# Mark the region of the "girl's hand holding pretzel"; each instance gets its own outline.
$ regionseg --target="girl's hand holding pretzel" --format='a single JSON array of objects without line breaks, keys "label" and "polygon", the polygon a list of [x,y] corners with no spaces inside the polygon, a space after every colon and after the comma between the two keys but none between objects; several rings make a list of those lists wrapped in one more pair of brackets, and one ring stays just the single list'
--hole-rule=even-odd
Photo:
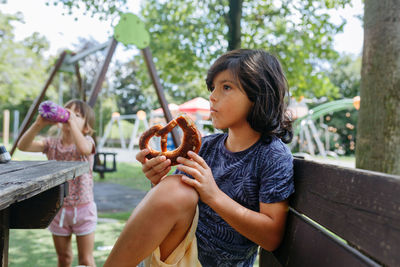
[{"label": "girl's hand holding pretzel", "polygon": [[179,157],[177,161],[182,164],[177,166],[178,169],[192,176],[195,179],[192,179],[182,174],[182,181],[191,186],[195,188],[203,202],[211,206],[210,204],[217,199],[219,193],[221,192],[217,185],[215,181],[211,170],[208,165],[201,156],[191,151],[187,153],[190,159]]},{"label": "girl's hand holding pretzel", "polygon": [[145,158],[147,157],[145,156],[151,152],[147,149],[143,149],[145,150],[141,150],[136,156],[136,158],[142,165],[142,170],[145,175],[151,182],[151,183],[155,185],[159,183],[161,179],[167,175],[171,169],[171,160],[168,159],[164,156],[158,156],[154,158],[150,159]]}]

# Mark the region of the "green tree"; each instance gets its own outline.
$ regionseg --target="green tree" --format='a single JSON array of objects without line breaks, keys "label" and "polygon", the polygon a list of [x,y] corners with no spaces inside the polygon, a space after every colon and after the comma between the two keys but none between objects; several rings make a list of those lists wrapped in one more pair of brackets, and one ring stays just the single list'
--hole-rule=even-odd
[{"label": "green tree", "polygon": [[[330,22],[330,17],[327,10],[345,5],[350,1],[243,1],[241,16],[241,41],[242,47],[253,48],[262,48],[270,51],[280,58],[284,66],[294,96],[319,97],[326,96],[332,98],[338,95],[338,88],[332,84],[326,73],[329,61],[336,58],[338,54],[333,50],[333,36],[342,30],[344,23],[337,25]],[[199,1],[173,0],[169,1],[149,0],[145,4],[142,10],[142,15],[151,34],[152,40],[150,46],[152,52],[163,83],[170,95],[176,99],[189,98],[195,95],[204,94],[204,80],[207,69],[215,58],[229,49],[229,27],[231,23],[229,13],[229,0]],[[187,97],[182,92],[188,93]]]},{"label": "green tree", "polygon": [[136,114],[139,110],[143,110],[148,112],[153,108],[153,104],[156,100],[155,97],[150,97],[144,94],[146,90],[142,88],[141,81],[136,78],[137,77],[138,65],[133,61],[129,61],[131,62],[123,63],[119,62],[115,63],[120,67],[114,71],[115,78],[113,84],[113,91],[116,96],[117,105],[121,114]]},{"label": "green tree", "polygon": [[12,24],[15,22],[22,22],[23,20],[21,13],[13,15],[4,14],[0,12],[0,92],[0,102],[3,108],[6,103],[10,105],[15,105],[19,103],[24,99],[34,99],[43,85],[47,64],[42,55],[42,52],[46,51],[49,45],[47,40],[36,33],[19,42],[15,41]]},{"label": "green tree", "polygon": [[[47,51],[49,44],[45,37],[41,36],[39,33],[35,33],[21,41],[16,41],[15,39],[13,23],[23,23],[23,17],[21,13],[12,14],[5,14],[0,11],[0,102],[0,110],[8,109],[13,110],[19,110],[23,119],[32,102],[39,93],[44,84],[47,77],[47,73],[48,63],[43,56],[43,52]],[[3,116],[1,112],[0,119]]]},{"label": "green tree", "polygon": [[[338,95],[338,88],[332,84],[326,73],[329,66],[329,61],[336,58],[338,54],[333,48],[333,36],[342,30],[345,22],[335,24],[330,21],[329,10],[346,6],[351,0],[326,0],[322,1],[300,0],[267,1],[263,0],[215,0],[203,1],[173,0],[169,1],[153,0],[148,0],[143,3],[142,16],[151,35],[151,42],[150,46],[159,75],[167,93],[178,102],[197,96],[206,96],[204,80],[209,65],[220,55],[228,50],[239,46],[249,48],[262,48],[270,51],[279,57],[283,64],[294,96],[319,97],[326,96],[332,98]],[[121,1],[118,5],[113,1],[107,1],[108,5],[115,7],[105,11],[106,5],[101,5],[102,1],[95,1],[83,0],[77,1],[55,1],[60,2],[70,10],[74,10],[74,6],[86,6],[86,10],[94,13],[116,15],[116,9],[123,10],[125,1]],[[139,79],[143,80],[143,85],[150,85],[150,80],[139,74]],[[147,73],[144,64],[140,64],[142,69],[141,73]]]},{"label": "green tree", "polygon": [[345,98],[352,98],[360,95],[361,71],[361,56],[356,56],[349,54],[342,54],[332,65],[332,70],[329,74],[329,77],[333,84],[338,87],[339,90],[338,99]]},{"label": "green tree", "polygon": [[[54,6],[60,5],[66,8],[67,12],[63,15],[73,15],[79,12],[83,11],[85,15],[89,15],[93,17],[97,17],[101,20],[105,20],[113,17],[119,14],[119,12],[127,12],[127,0],[50,0],[46,1],[46,5],[56,5]],[[74,20],[78,20],[77,16]]]},{"label": "green tree", "polygon": [[364,39],[361,81],[361,104],[358,123],[358,132],[356,150],[356,166],[360,168],[400,175],[400,62],[399,58],[400,46],[400,28],[399,24],[400,0],[384,0],[378,1],[366,0],[364,16]]},{"label": "green tree", "polygon": [[[355,149],[357,130],[358,111],[353,107],[347,110],[339,111],[323,116],[323,123],[327,125],[330,132],[330,150],[335,151],[339,154],[351,155],[355,155]],[[329,74],[329,77],[333,84],[339,89],[339,93],[337,99],[348,98],[353,98],[359,95],[361,75],[360,71],[361,69],[361,57],[357,57],[353,55],[343,54],[336,61],[332,63],[332,70]],[[323,140],[325,138],[323,134],[322,136]]]}]

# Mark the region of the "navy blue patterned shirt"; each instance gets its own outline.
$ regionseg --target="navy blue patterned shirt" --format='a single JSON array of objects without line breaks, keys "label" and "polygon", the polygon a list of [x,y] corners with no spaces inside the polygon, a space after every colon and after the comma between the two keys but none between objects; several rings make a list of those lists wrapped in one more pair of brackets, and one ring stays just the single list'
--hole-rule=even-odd
[{"label": "navy blue patterned shirt", "polygon": [[[289,149],[279,138],[272,138],[271,142],[267,143],[261,139],[249,148],[243,151],[233,153],[227,150],[225,146],[226,134],[215,134],[204,137],[199,154],[207,163],[211,169],[215,180],[219,188],[232,199],[249,209],[259,212],[259,202],[268,203],[275,203],[286,199],[294,192],[293,173],[293,159]],[[198,245],[199,260],[204,267],[242,266],[252,266],[256,258],[258,245],[246,238],[235,230],[207,205],[199,200],[199,220],[196,234]],[[175,173],[181,173],[178,169]]]}]

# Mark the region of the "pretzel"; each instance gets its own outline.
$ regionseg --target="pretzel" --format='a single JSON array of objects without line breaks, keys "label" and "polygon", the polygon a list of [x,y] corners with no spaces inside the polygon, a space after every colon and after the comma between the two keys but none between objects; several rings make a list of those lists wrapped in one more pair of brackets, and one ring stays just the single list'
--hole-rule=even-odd
[{"label": "pretzel", "polygon": [[[139,146],[140,150],[147,149],[151,152],[145,156],[149,159],[162,155],[171,160],[171,166],[179,164],[177,161],[178,156],[189,158],[187,154],[188,151],[192,151],[198,153],[200,149],[201,143],[201,136],[194,123],[190,117],[184,114],[179,116],[170,122],[163,128],[160,124],[151,127],[141,135],[139,142]],[[167,151],[167,141],[168,133],[172,131],[176,126],[180,126],[183,131],[183,136],[182,141],[179,147],[171,151]],[[161,152],[153,149],[148,144],[150,140],[153,136],[157,136],[161,137]]]}]

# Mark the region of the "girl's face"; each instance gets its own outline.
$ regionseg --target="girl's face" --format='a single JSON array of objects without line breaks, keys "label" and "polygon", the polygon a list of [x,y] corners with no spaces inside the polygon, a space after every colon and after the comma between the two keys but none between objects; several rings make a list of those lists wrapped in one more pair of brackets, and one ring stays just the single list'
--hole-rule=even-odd
[{"label": "girl's face", "polygon": [[211,118],[214,127],[218,129],[225,129],[229,128],[232,129],[240,127],[248,123],[246,119],[252,105],[252,103],[248,98],[244,91],[240,87],[239,82],[235,80],[233,76],[228,69],[217,74],[215,77],[211,88],[212,92],[209,98],[211,107]]},{"label": "girl's face", "polygon": [[[68,108],[68,109],[70,113],[70,120],[72,119],[74,122],[78,127],[82,133],[84,133],[85,127],[85,119],[75,106],[74,103],[72,106]],[[69,131],[69,124],[67,123],[62,124],[64,132],[65,131]]]}]

